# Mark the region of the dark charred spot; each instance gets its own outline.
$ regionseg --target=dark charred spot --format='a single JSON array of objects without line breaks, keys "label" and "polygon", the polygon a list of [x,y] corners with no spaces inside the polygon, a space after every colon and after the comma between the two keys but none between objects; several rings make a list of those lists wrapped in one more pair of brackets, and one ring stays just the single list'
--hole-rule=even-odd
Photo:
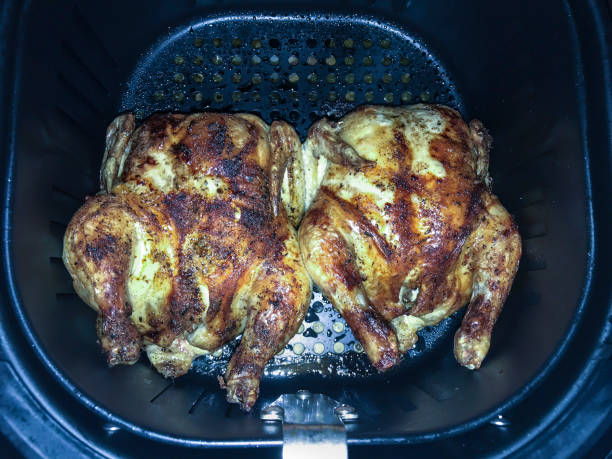
[{"label": "dark charred spot", "polygon": [[[400,172],[392,177],[392,180],[398,190],[400,190],[406,193],[416,193],[421,194],[423,191],[423,184],[420,177],[413,174],[407,177]],[[403,199],[409,199],[406,195],[406,197],[402,196]]]},{"label": "dark charred spot", "polygon": [[113,366],[118,364],[132,362],[138,359],[140,352],[140,336],[133,324],[122,310],[113,310],[111,314],[97,317],[97,333],[103,350],[107,353],[108,365]]},{"label": "dark charred spot", "polygon": [[240,223],[249,229],[256,230],[262,228],[266,222],[267,218],[261,213],[255,210],[247,208],[241,209]]},{"label": "dark charred spot", "polygon": [[228,178],[233,178],[239,175],[241,171],[242,167],[242,159],[239,155],[235,157],[230,159],[224,159],[219,162],[218,170],[221,175]]},{"label": "dark charred spot", "polygon": [[193,151],[188,147],[184,144],[179,142],[173,146],[173,153],[185,163],[190,164],[193,156]]},{"label": "dark charred spot", "polygon": [[[172,318],[169,325],[171,330],[189,330],[192,325],[189,317],[198,315],[204,310],[200,300],[199,285],[192,268],[181,269],[176,279],[170,297],[170,307],[172,314]],[[184,262],[180,264],[184,265]]]},{"label": "dark charred spot", "polygon": [[201,210],[201,203],[199,198],[183,192],[178,193],[171,193],[166,195],[163,201],[169,216],[171,217],[180,233],[184,234],[192,228],[194,224],[198,221]]},{"label": "dark charred spot", "polygon": [[163,113],[156,113],[147,119],[144,125],[149,132],[155,136],[165,136],[167,127],[174,129],[183,121],[184,115],[177,114]]},{"label": "dark charred spot", "polygon": [[504,239],[506,239],[518,232],[518,228],[516,224],[513,219],[510,219],[510,224],[504,228],[504,229],[501,234]]},{"label": "dark charred spot", "polygon": [[[482,197],[482,193],[486,191],[484,184],[479,184],[472,189],[469,198],[469,203],[467,209],[466,220],[469,222],[474,222],[476,216],[482,213],[483,209]],[[483,214],[483,223],[486,219]]]},{"label": "dark charred spot", "polygon": [[278,309],[282,307],[283,305],[282,298],[272,298],[270,301],[270,305],[271,305],[273,309]]},{"label": "dark charred spot", "polygon": [[408,161],[412,159],[412,153],[406,141],[404,134],[399,130],[395,129],[393,130],[394,140],[393,157],[399,162],[404,162]]},{"label": "dark charred spot", "polygon": [[87,243],[85,250],[86,256],[91,259],[95,260],[99,262],[108,255],[114,253],[117,248],[117,241],[115,237],[109,234],[107,234],[100,237],[91,243]]},{"label": "dark charred spot", "polygon": [[212,154],[222,155],[225,145],[227,132],[227,125],[217,122],[213,122],[208,125],[209,134],[208,143],[208,150]]},{"label": "dark charred spot", "polygon": [[235,255],[233,250],[231,247],[224,245],[218,244],[213,246],[215,252],[216,258],[224,260],[233,259]]}]

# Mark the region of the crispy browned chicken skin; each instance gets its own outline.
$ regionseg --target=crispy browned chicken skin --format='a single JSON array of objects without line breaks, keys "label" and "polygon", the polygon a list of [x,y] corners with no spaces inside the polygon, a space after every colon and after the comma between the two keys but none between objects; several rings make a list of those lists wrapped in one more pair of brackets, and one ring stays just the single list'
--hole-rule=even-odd
[{"label": "crispy browned chicken skin", "polygon": [[239,403],[243,409],[250,410],[259,394],[259,381],[265,365],[294,335],[304,317],[310,297],[310,281],[300,256],[295,232],[289,220],[297,224],[303,211],[303,172],[301,168],[301,145],[295,130],[285,123],[275,122],[269,127],[254,115],[201,113],[192,115],[156,114],[135,129],[133,115],[121,115],[109,126],[101,174],[101,192],[87,200],[72,219],[65,234],[63,259],[80,297],[98,312],[97,335],[110,365],[135,363],[144,347],[152,364],[167,378],[187,373],[195,356],[215,350],[242,332],[242,339],[229,364],[221,386],[226,387],[228,401]]},{"label": "crispy browned chicken skin", "polygon": [[321,120],[311,127],[305,146],[313,155],[322,184],[300,227],[299,237],[302,254],[308,271],[349,325],[375,367],[381,371],[397,364],[402,353],[414,346],[418,338],[416,332],[422,327],[435,324],[468,303],[468,310],[455,337],[455,355],[458,362],[470,369],[479,368],[489,348],[491,333],[516,273],[521,252],[520,237],[511,217],[491,191],[488,170],[490,139],[480,121],[474,120],[468,126],[454,109],[434,105],[416,105],[405,107],[365,106],[351,113],[337,123]]}]

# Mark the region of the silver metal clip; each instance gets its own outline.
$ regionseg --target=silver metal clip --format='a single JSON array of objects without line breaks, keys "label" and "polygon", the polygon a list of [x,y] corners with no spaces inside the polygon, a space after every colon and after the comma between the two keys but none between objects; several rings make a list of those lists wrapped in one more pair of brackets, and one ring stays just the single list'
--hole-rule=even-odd
[{"label": "silver metal clip", "polygon": [[347,450],[345,422],[350,422],[358,420],[358,414],[352,406],[342,404],[324,394],[313,394],[306,390],[301,390],[294,394],[284,394],[260,411],[260,418],[266,422],[282,422],[283,434],[283,459],[312,459],[312,457],[346,459],[348,455]]}]

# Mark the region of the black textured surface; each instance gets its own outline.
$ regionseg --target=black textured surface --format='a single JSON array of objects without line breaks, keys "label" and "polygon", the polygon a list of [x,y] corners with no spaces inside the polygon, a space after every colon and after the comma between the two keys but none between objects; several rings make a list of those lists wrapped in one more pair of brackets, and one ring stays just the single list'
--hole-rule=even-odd
[{"label": "black textured surface", "polygon": [[[520,2],[503,7],[485,1],[468,9],[445,2],[356,2],[350,13],[359,7],[361,18],[374,14],[427,46],[452,77],[466,117],[479,116],[492,131],[496,141],[491,166],[500,198],[517,217],[525,240],[525,254],[515,286],[495,334],[491,354],[481,372],[471,373],[456,367],[449,347],[417,367],[355,382],[311,375],[265,381],[263,401],[304,386],[356,404],[363,420],[348,433],[351,445],[414,443],[404,451],[427,454],[443,451],[449,457],[519,454],[540,455],[554,447],[559,456],[584,452],[602,434],[610,397],[606,364],[609,360],[610,312],[610,165],[610,77],[607,26],[597,3],[559,5],[553,2]],[[3,237],[4,298],[16,308],[2,307],[2,350],[27,392],[40,406],[40,412],[59,422],[70,440],[113,456],[174,454],[177,447],[278,444],[279,432],[264,431],[256,417],[243,415],[226,405],[214,380],[204,377],[180,379],[155,399],[168,384],[143,362],[131,368],[107,370],[94,342],[93,316],[74,295],[59,259],[62,229],[86,193],[95,191],[104,127],[122,106],[141,53],[188,24],[232,6],[180,0],[172,3],[47,4],[32,2],[25,17],[11,1],[3,3],[2,57],[6,64],[2,77],[3,148],[7,149]],[[512,425],[502,429],[485,423],[501,409]],[[328,5],[296,5],[305,13]],[[571,448],[558,439],[575,438]],[[198,454],[197,450],[182,449],[183,456]],[[286,33],[299,36],[298,28]],[[116,431],[108,423],[123,427]]]},{"label": "black textured surface", "polygon": [[268,123],[276,119],[283,119],[292,123],[303,137],[312,123],[324,116],[337,118],[361,104],[435,102],[462,108],[454,85],[442,65],[423,44],[400,29],[365,17],[328,15],[266,15],[238,14],[209,17],[175,27],[145,52],[127,83],[121,102],[121,111],[133,111],[141,118],[157,111],[172,111],[187,112],[207,110],[256,113]]}]

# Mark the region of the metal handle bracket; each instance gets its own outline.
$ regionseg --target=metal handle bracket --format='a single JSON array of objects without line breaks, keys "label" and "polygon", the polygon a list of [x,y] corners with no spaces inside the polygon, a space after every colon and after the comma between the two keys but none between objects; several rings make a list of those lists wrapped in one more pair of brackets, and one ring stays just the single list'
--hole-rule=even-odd
[{"label": "metal handle bracket", "polygon": [[265,422],[282,422],[283,430],[283,459],[311,459],[317,455],[327,458],[344,459],[348,458],[345,422],[352,422],[358,420],[358,414],[352,406],[342,404],[335,400],[323,394],[313,394],[306,390],[301,390],[294,394],[284,394],[263,409],[260,414],[260,418]]}]

